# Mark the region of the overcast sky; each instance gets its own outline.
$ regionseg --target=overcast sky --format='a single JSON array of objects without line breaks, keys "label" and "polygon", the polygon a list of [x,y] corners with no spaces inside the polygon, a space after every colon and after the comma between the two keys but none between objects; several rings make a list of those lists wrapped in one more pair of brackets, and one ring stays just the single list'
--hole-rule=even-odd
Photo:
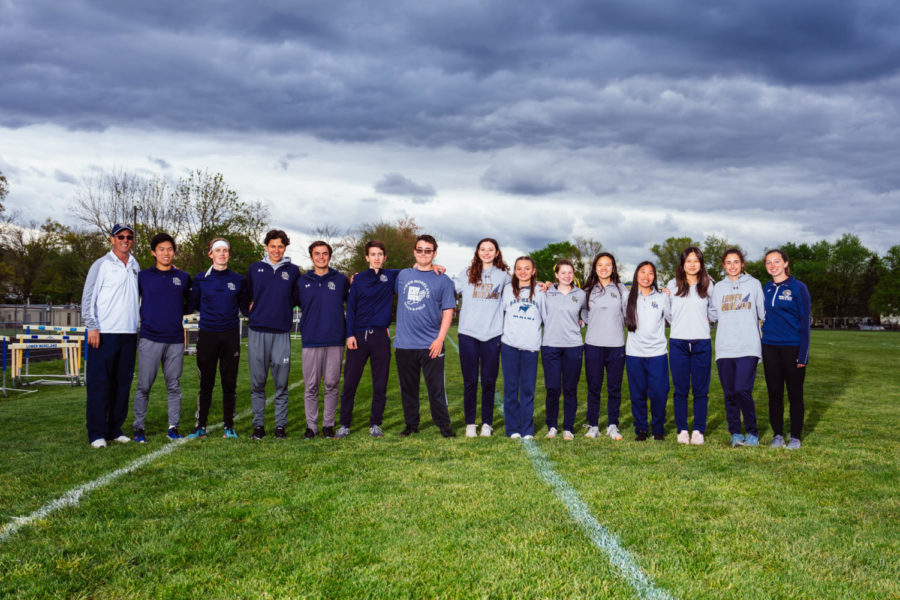
[{"label": "overcast sky", "polygon": [[754,0],[735,2],[614,1],[374,2],[173,2],[0,0],[0,170],[11,182],[7,206],[29,220],[51,217],[76,225],[67,208],[81,179],[97,170],[119,168],[176,179],[193,168],[219,171],[243,199],[267,202],[274,224],[294,235],[293,259],[309,264],[302,248],[318,226],[351,229],[367,222],[410,216],[441,242],[439,260],[455,272],[471,258],[474,243],[483,236],[497,237],[507,258],[576,235],[599,240],[628,266],[650,256],[649,245],[671,236],[726,236],[754,254],[785,241],[817,241],[852,232],[879,253],[900,241],[900,5],[890,1]]}]

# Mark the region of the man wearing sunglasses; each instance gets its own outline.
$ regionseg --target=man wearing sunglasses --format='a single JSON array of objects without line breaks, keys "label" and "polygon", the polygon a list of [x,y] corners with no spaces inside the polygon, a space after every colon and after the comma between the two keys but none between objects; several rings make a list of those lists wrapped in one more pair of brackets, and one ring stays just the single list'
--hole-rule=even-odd
[{"label": "man wearing sunglasses", "polygon": [[82,299],[82,319],[87,330],[86,379],[86,422],[90,445],[95,448],[106,447],[107,440],[122,443],[130,442],[130,437],[123,435],[122,426],[127,416],[130,388],[134,372],[137,338],[139,307],[138,277],[139,265],[131,253],[134,242],[134,230],[130,225],[115,224],[110,235],[111,251],[93,263],[86,278]]},{"label": "man wearing sunglasses", "polygon": [[418,432],[419,422],[419,395],[420,373],[424,375],[429,398],[432,419],[444,437],[455,437],[450,420],[444,382],[444,354],[443,343],[450,327],[456,303],[454,284],[449,277],[435,273],[432,265],[437,249],[437,241],[431,235],[419,235],[414,250],[415,266],[401,271],[397,278],[395,286],[398,297],[396,334],[394,344],[404,417],[406,426],[400,435],[405,437]]}]

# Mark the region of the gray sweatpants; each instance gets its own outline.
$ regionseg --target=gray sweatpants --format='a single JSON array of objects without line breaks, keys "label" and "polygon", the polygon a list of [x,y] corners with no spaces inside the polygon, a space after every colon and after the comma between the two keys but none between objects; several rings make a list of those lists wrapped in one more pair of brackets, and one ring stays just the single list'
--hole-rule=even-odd
[{"label": "gray sweatpants", "polygon": [[137,358],[139,372],[136,392],[134,398],[133,406],[134,422],[132,427],[136,430],[145,428],[145,421],[149,400],[149,393],[157,375],[158,370],[161,364],[167,391],[168,419],[169,427],[179,427],[182,396],[180,381],[183,369],[184,343],[163,343],[141,338],[138,343]]},{"label": "gray sweatpants", "polygon": [[263,427],[265,421],[266,387],[269,368],[271,368],[275,390],[274,405],[276,427],[287,427],[289,395],[288,389],[289,381],[291,347],[289,333],[274,333],[257,331],[250,329],[248,335],[248,352],[251,382],[251,401],[254,427]]},{"label": "gray sweatpants", "polygon": [[302,366],[305,385],[304,394],[305,411],[307,427],[318,433],[317,423],[318,419],[318,393],[320,380],[324,383],[324,404],[323,427],[334,427],[339,398],[339,385],[344,346],[302,348]]}]

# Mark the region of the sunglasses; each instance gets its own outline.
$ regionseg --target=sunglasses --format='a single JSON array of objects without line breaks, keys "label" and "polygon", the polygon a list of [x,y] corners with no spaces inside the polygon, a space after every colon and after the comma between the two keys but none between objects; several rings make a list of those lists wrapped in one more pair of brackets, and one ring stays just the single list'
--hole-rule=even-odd
[{"label": "sunglasses", "polygon": [[414,252],[421,254],[431,254],[435,251],[434,250],[430,248],[424,248],[416,247]]},{"label": "sunglasses", "polygon": [[130,241],[134,239],[134,235],[117,235],[116,238],[120,240],[128,240]]}]

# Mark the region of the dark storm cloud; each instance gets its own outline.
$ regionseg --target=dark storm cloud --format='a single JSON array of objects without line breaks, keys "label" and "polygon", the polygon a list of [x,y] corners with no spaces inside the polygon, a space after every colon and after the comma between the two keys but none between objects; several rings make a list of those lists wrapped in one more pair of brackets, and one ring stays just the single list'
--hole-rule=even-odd
[{"label": "dark storm cloud", "polygon": [[380,180],[374,184],[374,190],[380,193],[410,197],[419,203],[425,203],[426,199],[436,196],[435,188],[429,184],[420,184],[415,182],[399,173],[388,173]]},{"label": "dark storm cloud", "polygon": [[565,190],[566,186],[563,182],[555,179],[550,175],[539,170],[501,168],[493,166],[484,173],[481,179],[481,183],[485,189],[501,191],[509,194],[531,196],[541,196]]},{"label": "dark storm cloud", "polygon": [[54,173],[54,179],[62,183],[74,184],[78,184],[78,179],[73,175],[60,170],[56,169]]}]

